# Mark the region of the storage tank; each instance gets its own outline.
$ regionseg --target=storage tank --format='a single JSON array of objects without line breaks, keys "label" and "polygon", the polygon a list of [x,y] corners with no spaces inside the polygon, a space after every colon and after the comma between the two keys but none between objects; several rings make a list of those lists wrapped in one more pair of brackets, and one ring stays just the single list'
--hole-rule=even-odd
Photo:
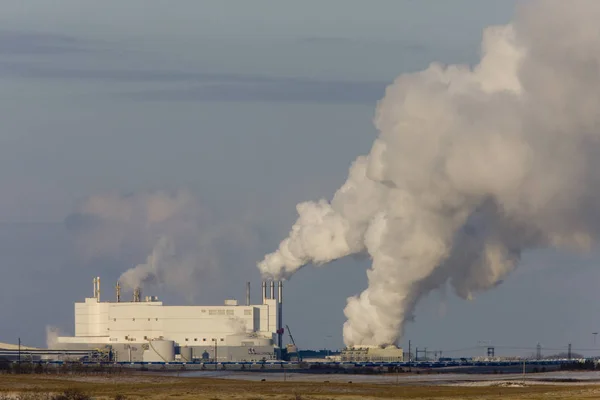
[{"label": "storage tank", "polygon": [[192,353],[192,349],[193,348],[185,346],[187,347],[181,347],[180,350],[181,361],[184,362],[192,362],[193,360]]},{"label": "storage tank", "polygon": [[170,340],[149,340],[148,344],[148,348],[144,351],[143,356],[143,362],[173,362],[175,359],[175,346],[174,341]]}]

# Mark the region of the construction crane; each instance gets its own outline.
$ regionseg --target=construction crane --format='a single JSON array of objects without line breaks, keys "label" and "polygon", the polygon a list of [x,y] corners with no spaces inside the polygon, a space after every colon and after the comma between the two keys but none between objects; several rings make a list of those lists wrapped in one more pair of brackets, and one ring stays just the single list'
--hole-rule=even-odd
[{"label": "construction crane", "polygon": [[[302,361],[300,355],[299,350],[292,335],[291,331],[288,325],[286,325],[286,329],[290,338],[290,340],[294,348],[295,348],[298,360],[298,361]],[[288,353],[289,355],[289,350]]]}]

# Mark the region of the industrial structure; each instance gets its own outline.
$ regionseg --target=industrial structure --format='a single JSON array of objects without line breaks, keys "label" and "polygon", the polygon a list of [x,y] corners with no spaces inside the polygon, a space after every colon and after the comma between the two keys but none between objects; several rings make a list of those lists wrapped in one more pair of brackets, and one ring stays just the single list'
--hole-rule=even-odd
[{"label": "industrial structure", "polygon": [[387,347],[373,346],[351,347],[343,350],[340,355],[340,360],[343,362],[403,362],[404,358],[403,349],[392,345]]},{"label": "industrial structure", "polygon": [[247,283],[245,305],[240,305],[237,300],[227,299],[222,306],[166,306],[154,296],[142,297],[141,288],[135,288],[132,301],[121,301],[121,284],[116,285],[116,300],[101,302],[100,297],[100,278],[93,278],[93,296],[75,304],[75,329],[74,336],[58,338],[57,346],[62,349],[84,350],[97,349],[109,353],[112,361],[147,362],[192,362],[196,361],[213,362],[274,360],[281,358],[283,327],[282,315],[283,297],[283,282],[262,281],[262,304],[250,305],[250,282]]}]

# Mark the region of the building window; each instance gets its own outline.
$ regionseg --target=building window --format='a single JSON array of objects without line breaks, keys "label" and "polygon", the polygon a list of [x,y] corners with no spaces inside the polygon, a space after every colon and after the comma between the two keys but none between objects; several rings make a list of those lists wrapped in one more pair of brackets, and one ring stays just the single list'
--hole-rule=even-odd
[{"label": "building window", "polygon": [[203,338],[203,341],[206,341],[206,338]]},{"label": "building window", "polygon": [[186,338],[185,337],[185,341],[188,341],[190,339]]},{"label": "building window", "polygon": [[135,318],[131,319],[134,321],[135,321]]},{"label": "building window", "polygon": [[116,318],[114,318],[113,321],[116,322]]},{"label": "building window", "polygon": [[244,310],[244,315],[252,315],[252,310]]},{"label": "building window", "polygon": [[147,340],[148,339],[147,336],[144,336],[144,340]]},{"label": "building window", "polygon": [[222,338],[220,338],[220,341],[223,342],[225,340]]},{"label": "building window", "polygon": [[157,321],[158,321],[158,318],[154,319]]},{"label": "building window", "polygon": [[148,318],[148,322],[149,321],[152,319]]}]

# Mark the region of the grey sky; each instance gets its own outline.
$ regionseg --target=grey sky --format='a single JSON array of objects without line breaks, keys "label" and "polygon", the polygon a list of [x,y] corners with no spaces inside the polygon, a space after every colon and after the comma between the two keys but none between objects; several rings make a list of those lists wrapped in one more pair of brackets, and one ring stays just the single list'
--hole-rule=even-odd
[{"label": "grey sky", "polygon": [[[90,294],[92,276],[102,276],[106,295],[112,281],[133,264],[145,261],[145,255],[134,251],[85,263],[74,250],[74,231],[65,229],[65,220],[85,197],[116,190],[125,193],[186,188],[192,190],[217,218],[243,221],[258,239],[251,253],[232,254],[216,282],[198,282],[200,302],[219,302],[227,296],[243,297],[244,281],[252,280],[256,298],[260,277],[254,263],[266,252],[273,250],[295,220],[295,206],[299,201],[329,197],[344,180],[350,161],[368,150],[376,133],[371,121],[377,100],[384,95],[385,87],[399,74],[423,68],[433,61],[470,64],[477,60],[481,31],[487,25],[508,22],[515,2],[502,0],[418,1],[206,1],[75,1],[3,1],[0,23],[0,219],[1,307],[0,341],[14,342],[19,335],[28,343],[43,344],[46,324],[56,325],[67,332],[72,331],[72,302]],[[538,341],[549,347],[590,347],[597,313],[595,283],[599,277],[596,254],[585,258],[547,253],[527,255],[520,269],[501,286],[468,302],[457,300],[452,293],[433,295],[421,304],[405,338],[420,346],[447,350],[475,346],[479,340],[492,340],[495,344],[534,347]],[[366,287],[366,260],[343,260],[322,268],[306,268],[286,285],[286,319],[301,347],[341,346],[342,311],[347,297]],[[184,295],[163,290],[158,295],[172,302],[184,301]]]}]

